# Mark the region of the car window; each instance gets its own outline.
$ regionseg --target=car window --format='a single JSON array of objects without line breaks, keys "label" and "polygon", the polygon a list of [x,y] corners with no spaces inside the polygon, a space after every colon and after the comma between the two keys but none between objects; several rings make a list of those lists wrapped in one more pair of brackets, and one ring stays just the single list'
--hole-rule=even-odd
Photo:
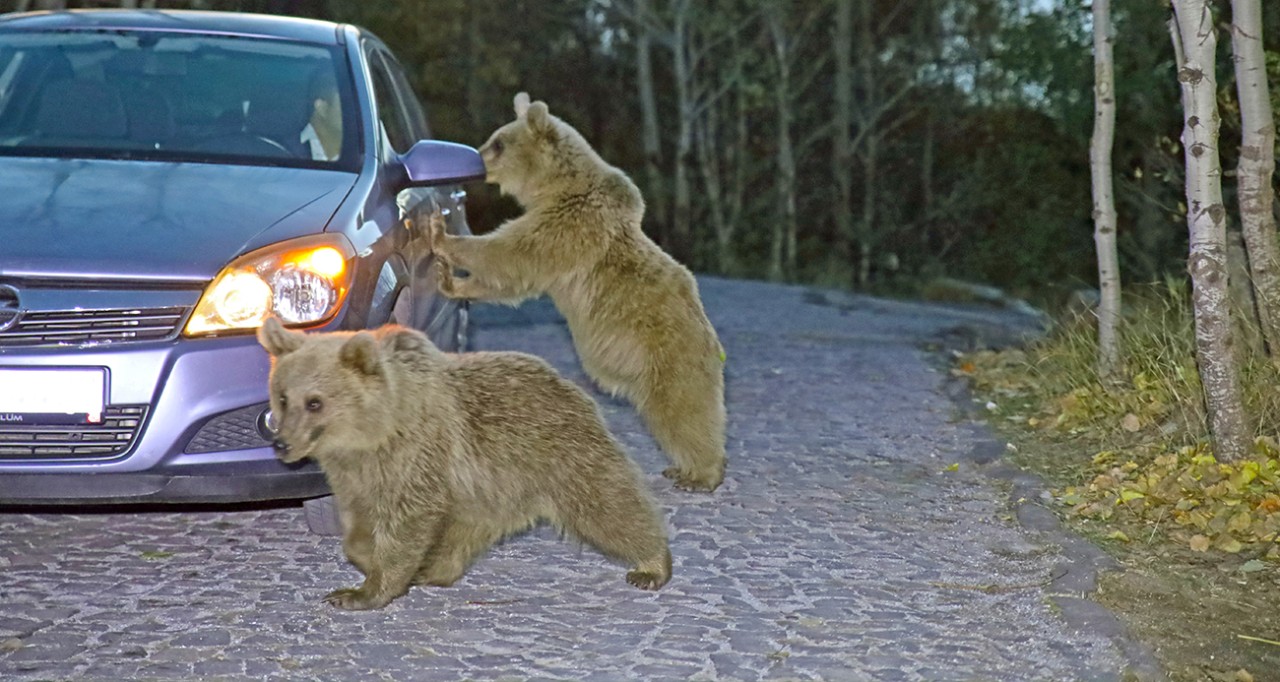
[{"label": "car window", "polygon": [[376,106],[378,111],[378,119],[388,143],[395,152],[403,153],[416,141],[411,133],[402,108],[399,103],[394,85],[383,60],[376,50],[369,50],[368,55]]},{"label": "car window", "polygon": [[92,156],[353,168],[358,164],[351,79],[343,54],[336,48],[276,40],[125,29],[121,31],[0,32],[0,155]]},{"label": "car window", "polygon": [[394,57],[386,53],[381,53],[386,63],[386,68],[396,88],[399,98],[403,104],[410,128],[411,136],[415,142],[421,139],[427,139],[431,137],[429,129],[423,109],[406,76],[403,68]]},{"label": "car window", "polygon": [[0,110],[2,112],[13,93],[13,84],[19,69],[27,58],[27,53],[11,50],[0,50]]}]

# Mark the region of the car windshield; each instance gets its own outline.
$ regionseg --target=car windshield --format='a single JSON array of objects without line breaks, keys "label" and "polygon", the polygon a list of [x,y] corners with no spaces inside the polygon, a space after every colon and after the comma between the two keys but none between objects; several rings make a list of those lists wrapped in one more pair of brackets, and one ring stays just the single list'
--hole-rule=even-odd
[{"label": "car windshield", "polygon": [[303,166],[354,170],[357,152],[351,79],[341,52],[336,48],[271,39],[147,31],[72,31],[48,32],[0,32],[0,155],[119,158]]}]

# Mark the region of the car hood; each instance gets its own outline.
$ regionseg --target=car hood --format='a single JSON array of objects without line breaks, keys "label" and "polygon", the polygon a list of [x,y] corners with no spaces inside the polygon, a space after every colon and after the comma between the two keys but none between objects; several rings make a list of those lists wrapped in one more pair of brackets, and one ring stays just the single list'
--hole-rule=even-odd
[{"label": "car hood", "polygon": [[310,169],[209,164],[75,159],[0,158],[0,272],[0,276],[110,280],[209,281],[233,258],[248,249],[293,237],[322,231],[356,179],[353,173]]}]

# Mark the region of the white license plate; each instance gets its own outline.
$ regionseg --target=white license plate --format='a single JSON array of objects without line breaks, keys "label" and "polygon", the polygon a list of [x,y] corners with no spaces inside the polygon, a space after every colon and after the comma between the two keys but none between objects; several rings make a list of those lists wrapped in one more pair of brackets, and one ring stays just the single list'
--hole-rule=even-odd
[{"label": "white license plate", "polygon": [[0,368],[0,419],[6,423],[55,423],[98,423],[102,421],[105,391],[105,369],[34,369]]}]

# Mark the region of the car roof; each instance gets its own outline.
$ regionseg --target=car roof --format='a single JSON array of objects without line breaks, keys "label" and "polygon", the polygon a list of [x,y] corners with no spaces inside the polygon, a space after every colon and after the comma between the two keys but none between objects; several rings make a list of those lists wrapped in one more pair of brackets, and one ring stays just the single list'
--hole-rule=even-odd
[{"label": "car roof", "polygon": [[271,15],[213,11],[92,9],[24,13],[0,15],[0,30],[68,31],[83,30],[142,30],[205,33],[251,37],[261,37],[331,45],[341,43],[342,25],[327,21]]}]

